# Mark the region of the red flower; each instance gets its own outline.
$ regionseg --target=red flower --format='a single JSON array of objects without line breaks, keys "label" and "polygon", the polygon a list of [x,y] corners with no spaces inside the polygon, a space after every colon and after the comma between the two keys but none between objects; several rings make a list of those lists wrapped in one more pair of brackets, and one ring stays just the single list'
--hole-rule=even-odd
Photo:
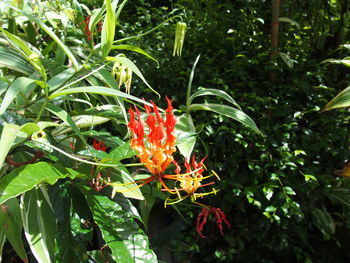
[{"label": "red flower", "polygon": [[225,214],[220,208],[208,207],[203,207],[201,212],[199,213],[197,217],[196,228],[197,233],[203,238],[207,238],[202,234],[204,226],[207,222],[208,217],[211,213],[213,215],[214,219],[219,230],[222,236],[223,234],[224,236],[223,229],[223,222],[228,226],[226,227],[230,228],[230,224],[227,219]]},{"label": "red flower", "polygon": [[138,156],[140,160],[150,172],[157,177],[160,177],[173,160],[172,154],[176,151],[175,145],[176,139],[174,135],[174,130],[176,122],[176,119],[172,112],[173,110],[172,101],[167,98],[168,106],[166,110],[166,117],[165,122],[160,114],[156,105],[152,101],[154,116],[152,113],[152,109],[147,105],[145,105],[145,109],[148,116],[146,121],[149,131],[146,140],[145,137],[145,128],[139,110],[135,107],[137,118],[135,120],[135,113],[131,107],[129,111],[130,119],[128,126],[132,133],[131,148],[135,150],[139,153]]},{"label": "red flower", "polygon": [[85,21],[84,30],[88,41],[91,41],[92,39],[92,33],[89,28],[90,16],[86,16],[85,19]]},{"label": "red flower", "polygon": [[107,148],[104,143],[103,141],[98,141],[94,139],[93,140],[93,146],[95,150],[100,150],[106,152]]}]

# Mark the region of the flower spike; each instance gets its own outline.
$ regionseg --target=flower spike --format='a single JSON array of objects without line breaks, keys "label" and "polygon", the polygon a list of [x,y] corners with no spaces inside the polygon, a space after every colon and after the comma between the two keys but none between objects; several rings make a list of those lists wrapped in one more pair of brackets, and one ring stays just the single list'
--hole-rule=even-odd
[{"label": "flower spike", "polygon": [[142,120],[139,110],[135,107],[135,113],[131,107],[129,111],[130,115],[130,120],[128,126],[132,133],[131,148],[137,151],[141,162],[142,162],[149,171],[152,174],[160,177],[173,160],[173,156],[172,155],[176,150],[175,146],[176,138],[174,134],[174,130],[176,122],[176,118],[173,114],[172,101],[167,98],[168,106],[166,110],[166,117],[165,121],[159,112],[158,107],[152,101],[153,109],[149,106],[145,104],[145,109],[147,114],[146,123],[150,131],[145,139],[145,125]]}]

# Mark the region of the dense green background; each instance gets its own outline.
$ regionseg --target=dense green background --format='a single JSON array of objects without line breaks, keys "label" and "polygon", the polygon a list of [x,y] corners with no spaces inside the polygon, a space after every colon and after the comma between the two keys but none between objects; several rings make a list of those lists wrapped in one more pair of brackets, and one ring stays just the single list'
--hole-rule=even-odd
[{"label": "dense green background", "polygon": [[[160,61],[160,68],[156,70],[151,61],[136,58],[147,79],[158,91],[174,98],[176,106],[184,104],[187,83],[191,66],[197,55],[202,54],[194,77],[194,87],[217,88],[227,91],[255,121],[267,137],[262,137],[228,119],[205,112],[193,114],[200,139],[197,144],[198,155],[208,155],[207,166],[220,174],[222,191],[216,196],[211,197],[211,205],[222,208],[227,214],[232,226],[222,238],[214,227],[212,236],[208,225],[208,239],[199,239],[194,229],[196,210],[179,207],[180,212],[194,218],[176,233],[181,217],[174,211],[164,224],[169,226],[173,234],[164,245],[161,235],[168,235],[168,229],[157,229],[157,236],[150,242],[163,252],[168,249],[174,262],[292,262],[345,262],[350,259],[349,247],[349,216],[350,196],[348,179],[335,176],[334,171],[342,168],[348,157],[348,114],[346,110],[322,112],[324,105],[349,83],[349,70],[345,66],[320,64],[327,58],[339,58],[347,55],[350,51],[337,48],[349,40],[350,8],[348,1],[282,1],[279,16],[289,18],[288,22],[280,22],[279,51],[289,55],[285,60],[279,55],[276,64],[270,61],[270,39],[272,12],[272,1],[140,1],[127,7],[122,19],[123,32],[139,33],[160,23],[168,17],[170,12],[184,15],[188,28],[182,58],[171,57],[174,26],[170,25],[134,43],[148,51]],[[150,221],[158,226],[161,214],[166,213],[160,206],[153,209]],[[140,85],[135,85],[133,92],[140,92]],[[275,80],[271,82],[271,74],[275,74]]]},{"label": "dense green background", "polygon": [[[143,37],[131,39],[125,43],[142,48],[158,60],[160,66],[146,57],[131,51],[120,51],[135,63],[152,87],[162,95],[162,100],[134,74],[131,90],[131,95],[153,101],[165,108],[165,96],[172,98],[177,117],[185,111],[187,85],[193,63],[201,55],[193,78],[192,92],[207,88],[221,89],[231,95],[265,135],[260,135],[230,118],[205,111],[191,112],[198,136],[195,151],[199,158],[207,157],[205,165],[218,173],[221,179],[216,185],[221,191],[201,201],[207,205],[222,208],[232,226],[228,229],[224,224],[225,235],[221,236],[213,220],[209,219],[204,231],[207,238],[201,239],[195,229],[197,216],[202,208],[187,202],[164,208],[164,197],[156,191],[156,185],[141,187],[146,201],[139,201],[119,195],[111,199],[109,187],[98,193],[92,189],[91,178],[100,172],[116,180],[123,176],[115,171],[97,169],[95,165],[82,165],[57,152],[45,155],[38,163],[16,169],[7,161],[1,171],[0,183],[13,178],[33,178],[20,189],[12,182],[13,194],[9,202],[16,211],[20,211],[17,196],[25,193],[22,203],[32,204],[36,198],[44,201],[43,194],[47,189],[50,200],[45,201],[46,208],[25,209],[24,213],[30,214],[29,227],[33,221],[36,233],[48,231],[50,256],[65,262],[94,260],[98,262],[105,262],[104,254],[122,262],[134,259],[136,254],[147,255],[148,259],[138,256],[137,262],[151,262],[155,260],[154,249],[160,262],[346,262],[350,259],[350,179],[342,176],[340,172],[348,160],[349,116],[347,109],[323,111],[324,106],[349,84],[349,68],[335,63],[322,63],[325,59],[346,57],[350,54],[349,46],[340,46],[350,41],[350,2],[342,0],[277,1],[273,0],[202,0],[156,1],[134,0],[128,2],[121,13],[117,24],[114,40],[141,34],[163,23],[161,27]],[[113,121],[101,125],[91,132],[88,128],[69,130],[65,138],[56,140],[52,128],[47,128],[48,140],[57,147],[73,154],[85,152],[87,160],[97,160],[107,156],[122,165],[138,161],[129,147],[127,129],[120,110],[123,106],[112,99],[87,92],[50,100],[76,118],[80,114],[98,114]],[[68,10],[65,4],[76,11],[76,16],[64,26],[61,20],[54,31],[84,66],[70,76],[64,76],[56,88],[62,87],[67,82],[80,78],[75,87],[85,87],[84,92],[92,86],[111,86],[105,89],[113,93],[117,86],[111,74],[112,66],[104,60],[108,53],[116,56],[120,50],[108,50],[108,41],[103,41],[102,55],[86,37],[85,18],[90,11],[101,6],[104,0],[71,1],[46,1],[46,8]],[[52,22],[34,12],[41,21],[24,25],[12,17],[9,9],[0,16],[7,31],[30,43],[40,51],[42,68],[33,70],[33,58],[23,59],[24,72],[5,66],[1,69],[1,91],[10,90],[22,75],[45,81],[69,70],[67,55],[38,23],[52,27]],[[1,130],[6,122],[20,125],[40,120],[54,121],[61,124],[66,119],[52,116],[55,110],[39,112],[42,101],[46,98],[42,89],[36,83],[23,101],[16,99],[1,118]],[[173,57],[174,31],[179,18],[166,20],[178,14],[188,26],[181,57]],[[26,161],[39,149],[31,139],[25,138],[8,153],[18,161]],[[14,220],[15,240],[23,257],[28,255],[30,262],[36,262],[32,253],[33,247],[22,236],[22,222]],[[272,4],[280,1],[278,48],[276,57],[271,56],[271,28],[274,9]],[[5,62],[6,54],[18,58],[18,51],[2,36],[0,61]],[[9,242],[5,243],[3,260],[20,261]],[[91,149],[90,145],[95,138],[106,141],[107,153]],[[37,226],[36,213],[41,213],[47,224],[42,230]],[[220,98],[207,96],[195,100],[221,104]],[[104,76],[91,74],[91,70],[105,65]],[[45,178],[47,170],[57,167],[60,172],[48,173],[52,180]],[[97,107],[111,103],[111,110],[99,111]],[[92,107],[81,104],[74,98],[87,99]],[[94,32],[94,44],[100,43],[101,33]],[[130,175],[146,172],[128,167]],[[136,233],[140,239],[134,245],[130,237]],[[57,232],[49,221],[56,216]],[[34,187],[44,182],[51,184],[39,189]],[[71,139],[76,141],[76,150],[69,146]],[[9,219],[8,214],[2,212],[2,218]],[[147,209],[153,206],[149,218]],[[20,171],[31,170],[24,176]],[[180,154],[176,152],[176,159],[181,159]],[[135,208],[139,208],[140,217]]]}]

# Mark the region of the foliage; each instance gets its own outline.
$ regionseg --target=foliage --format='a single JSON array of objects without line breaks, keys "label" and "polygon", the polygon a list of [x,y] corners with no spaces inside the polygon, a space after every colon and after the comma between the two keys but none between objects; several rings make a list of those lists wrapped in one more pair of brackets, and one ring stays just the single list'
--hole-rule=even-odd
[{"label": "foliage", "polygon": [[[186,101],[186,85],[189,67],[197,54],[201,54],[192,83],[192,93],[213,89],[219,89],[234,97],[247,114],[253,118],[265,137],[257,136],[223,116],[201,112],[191,115],[194,125],[192,133],[197,135],[196,152],[200,154],[204,152],[210,157],[206,165],[220,174],[222,189],[217,196],[210,198],[213,206],[222,208],[226,213],[231,226],[222,239],[208,233],[206,239],[199,239],[187,217],[193,218],[192,225],[200,211],[195,212],[192,208],[178,207],[185,220],[174,213],[173,218],[179,222],[169,226],[154,239],[165,260],[170,260],[165,252],[176,251],[172,256],[181,262],[277,262],[282,261],[343,262],[350,257],[347,250],[349,208],[346,202],[349,179],[337,176],[348,158],[348,118],[345,110],[320,113],[326,103],[348,84],[348,72],[342,68],[331,65],[326,67],[321,62],[330,57],[338,45],[348,42],[349,22],[348,4],[341,1],[283,1],[280,12],[279,56],[275,65],[270,60],[271,1],[210,1],[178,1],[174,3],[147,2],[139,1],[139,5],[126,9],[131,14],[147,14],[142,24],[130,24],[131,16],[125,17],[128,31],[137,32],[146,25],[150,27],[166,17],[169,9],[176,14],[183,12],[188,27],[181,59],[169,59],[166,55],[171,49],[171,41],[163,41],[173,34],[170,29],[142,39],[142,43],[149,43],[147,50],[159,61],[161,67],[155,71],[145,59],[145,74],[155,87],[162,87],[164,93],[169,94],[174,90],[178,90],[175,100],[179,105]],[[171,229],[179,229],[167,244],[157,241],[168,234]],[[177,224],[185,221],[189,226],[182,230]],[[276,72],[276,79],[271,82],[271,72]],[[214,103],[207,96],[206,103]],[[226,103],[222,97],[217,103]],[[179,107],[185,113],[187,109]]]},{"label": "foliage", "polygon": [[[186,1],[108,1],[36,1],[4,1],[0,8],[1,25],[0,46],[1,143],[0,158],[0,253],[5,263],[16,256],[26,262],[157,262],[281,262],[345,262],[349,260],[349,164],[342,168],[348,157],[348,112],[343,109],[323,112],[321,110],[348,106],[348,88],[327,104],[334,96],[349,85],[348,69],[335,64],[348,65],[349,2],[343,1],[281,1],[277,58],[271,58],[270,39],[272,16],[271,1]],[[219,175],[220,183],[205,200],[189,198],[183,201],[175,178],[188,179],[185,174],[173,172],[177,165],[170,165],[163,175],[153,175],[137,161],[140,154],[130,139],[127,124],[131,118],[126,109],[133,103],[141,110],[141,119],[151,114],[143,114],[142,105],[152,107],[160,95],[172,99],[177,122],[175,129],[177,151],[169,159],[180,160],[195,155],[204,159],[207,170]],[[184,162],[191,174],[202,175],[202,161],[197,166]],[[169,192],[179,197],[180,202],[166,208]],[[174,39],[176,24],[188,29]],[[160,184],[171,178],[175,183],[165,183],[171,190],[166,192]],[[158,127],[150,125],[146,133]]]},{"label": "foliage", "polygon": [[[0,183],[0,247],[10,245],[22,261],[29,262],[151,262],[158,261],[140,224],[147,222],[151,206],[147,209],[143,208],[141,217],[130,199],[143,200],[154,200],[152,192],[160,190],[156,183],[149,186],[151,193],[142,193],[139,188],[145,184],[154,180],[163,184],[163,191],[180,196],[176,203],[183,201],[178,191],[186,191],[193,204],[202,205],[195,200],[208,194],[194,193],[201,185],[200,181],[209,177],[203,175],[205,158],[198,164],[194,156],[191,163],[193,172],[189,163],[195,136],[190,111],[209,110],[238,121],[261,134],[255,123],[226,92],[214,88],[191,94],[191,84],[194,72],[193,68],[187,94],[186,113],[177,118],[192,122],[190,126],[185,123],[174,131],[176,121],[169,98],[165,124],[156,105],[131,94],[132,75],[135,74],[152,94],[160,95],[146,80],[141,71],[121,50],[132,51],[158,63],[150,54],[134,44],[119,44],[151,33],[167,21],[182,19],[178,14],[160,22],[158,26],[139,35],[121,37],[115,40],[119,18],[127,1],[107,0],[99,8],[73,0],[52,2],[8,1],[2,6],[1,21],[2,25],[0,38],[1,98],[0,114],[1,118]],[[176,133],[179,138],[177,146],[185,157],[186,172],[180,175],[180,167],[172,157],[172,151],[159,151],[170,146],[162,141],[163,125],[168,141]],[[148,114],[146,121],[150,130],[145,146],[142,116],[137,109],[138,123],[133,131],[134,114],[131,109],[127,115],[126,103],[143,104]],[[195,98],[209,95],[224,99],[234,106],[205,103],[191,104]],[[164,164],[156,156],[158,152],[161,160],[164,153],[169,156],[160,174],[145,164],[150,161],[152,166]],[[180,30],[181,38],[176,45],[176,53],[180,56],[185,32]],[[166,175],[165,171],[173,160],[176,167],[176,175]],[[165,193],[158,193],[157,199],[164,201],[170,200]],[[10,260],[15,254],[4,252],[4,261]],[[141,173],[142,169],[132,169],[143,164],[149,170]],[[133,162],[135,154],[140,158],[142,164]],[[161,178],[170,179],[172,186],[167,185]],[[132,139],[130,144],[127,126],[132,132]],[[139,134],[140,146],[133,143]],[[124,83],[126,92],[119,90]],[[145,149],[146,161],[140,147]],[[149,108],[154,107],[154,116]],[[180,26],[185,29],[185,22]]]}]

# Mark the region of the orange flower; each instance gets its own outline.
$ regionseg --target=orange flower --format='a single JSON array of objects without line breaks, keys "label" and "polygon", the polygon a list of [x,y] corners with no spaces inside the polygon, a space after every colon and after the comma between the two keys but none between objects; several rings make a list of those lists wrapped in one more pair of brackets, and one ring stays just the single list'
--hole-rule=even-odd
[{"label": "orange flower", "polygon": [[172,112],[173,110],[172,101],[167,98],[168,106],[166,110],[166,117],[165,122],[160,114],[156,105],[152,101],[153,107],[153,116],[151,107],[145,104],[145,109],[148,116],[146,121],[149,131],[146,139],[145,136],[145,126],[142,120],[139,110],[135,107],[137,118],[135,120],[135,113],[131,107],[129,111],[130,119],[128,126],[132,133],[131,148],[137,151],[141,162],[142,162],[152,175],[158,178],[161,177],[164,172],[173,160],[172,154],[176,151],[175,145],[176,139],[174,135],[174,130],[176,122],[176,119]]},{"label": "orange flower", "polygon": [[[173,194],[177,194],[178,199],[167,199],[165,204],[174,204],[179,202],[183,200],[188,197],[191,197],[191,201],[200,205],[202,204],[195,202],[197,197],[203,197],[210,194],[216,194],[217,190],[213,188],[211,192],[197,193],[196,192],[198,188],[208,186],[214,184],[214,182],[204,183],[203,185],[201,181],[213,176],[215,176],[219,179],[218,175],[213,171],[211,175],[207,176],[203,176],[202,174],[204,171],[204,165],[203,163],[206,157],[202,159],[198,164],[195,159],[195,155],[193,155],[191,163],[192,163],[193,171],[190,164],[186,159],[184,164],[186,168],[186,173],[181,174],[181,168],[175,160],[172,160],[176,167],[175,171],[175,175],[164,175],[163,178],[175,180],[179,183],[179,188],[175,187],[174,189],[169,189],[166,185],[162,185],[166,188],[161,190],[169,192]],[[181,196],[180,191],[186,192],[184,197]]]}]

